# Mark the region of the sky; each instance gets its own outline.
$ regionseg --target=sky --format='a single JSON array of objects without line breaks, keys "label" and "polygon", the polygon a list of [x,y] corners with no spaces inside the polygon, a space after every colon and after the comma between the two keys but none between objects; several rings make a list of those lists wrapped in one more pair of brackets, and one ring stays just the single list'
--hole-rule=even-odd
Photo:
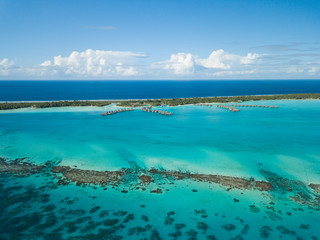
[{"label": "sky", "polygon": [[238,79],[320,79],[320,1],[302,0],[179,0],[116,0],[66,0],[30,0],[26,1],[16,0],[0,0],[0,80],[122,80],[155,80]]}]

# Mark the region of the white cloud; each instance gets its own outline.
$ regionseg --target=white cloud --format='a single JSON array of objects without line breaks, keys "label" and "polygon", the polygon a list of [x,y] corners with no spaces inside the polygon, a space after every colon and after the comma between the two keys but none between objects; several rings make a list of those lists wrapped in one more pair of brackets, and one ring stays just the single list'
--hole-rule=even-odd
[{"label": "white cloud", "polygon": [[4,58],[0,63],[0,66],[4,68],[7,67],[14,65],[13,64],[13,62],[9,62],[9,59],[8,58]]},{"label": "white cloud", "polygon": [[214,51],[210,54],[208,58],[200,59],[202,58],[196,58],[197,60],[196,59],[197,64],[206,68],[213,69],[230,69],[236,66],[243,65],[249,65],[254,63],[260,56],[259,54],[253,53],[255,54],[249,53],[244,56],[233,54],[228,53],[223,50],[224,49],[220,49],[215,51]]},{"label": "white cloud", "polygon": [[255,54],[249,53],[248,52],[247,56],[240,57],[240,63],[243,64],[248,65],[254,63],[256,59],[257,59],[262,56],[259,54],[253,53]]},{"label": "white cloud", "polygon": [[[211,53],[208,58],[200,58],[197,56],[190,53],[182,53],[172,54],[169,60],[159,63],[155,66],[161,67],[166,70],[171,70],[172,73],[179,75],[194,75],[201,74],[205,73],[209,75],[215,75],[211,74],[218,70],[229,70],[235,68],[244,67],[248,67],[248,65],[252,64],[261,56],[257,54],[248,53],[247,55],[243,56],[227,53],[222,48]],[[246,69],[247,75],[253,71],[247,71]],[[226,75],[230,75],[230,71]],[[211,73],[210,70],[215,70]]]},{"label": "white cloud", "polygon": [[320,71],[320,65],[318,66],[312,66],[308,71],[309,73],[314,74],[319,73]]},{"label": "white cloud", "polygon": [[230,64],[227,63],[230,61],[231,55],[225,53],[224,50],[220,49],[221,50],[214,51],[210,54],[208,58],[204,59],[199,59],[197,60],[197,64],[206,68],[219,69],[230,69]]},{"label": "white cloud", "polygon": [[223,76],[238,75],[250,75],[255,73],[255,71],[253,70],[236,71],[231,71],[227,70],[229,71],[222,71],[216,72],[211,75],[216,76]]},{"label": "white cloud", "polygon": [[11,67],[15,64],[12,62],[10,62],[8,58],[4,58],[0,63],[0,75],[5,76],[9,75]]},{"label": "white cloud", "polygon": [[142,53],[125,52],[117,51],[113,51],[93,50],[89,49],[82,52],[74,51],[69,56],[65,57],[59,55],[54,57],[53,61],[47,60],[38,66],[49,73],[60,73],[66,75],[93,77],[132,76],[139,75],[139,72],[131,65],[135,58],[142,57],[146,57],[146,55]]},{"label": "white cloud", "polygon": [[75,51],[66,56],[58,55],[44,61],[40,64],[32,66],[22,66],[16,65],[7,58],[0,60],[0,79],[111,79],[281,79],[304,78],[311,78],[315,79],[320,77],[320,69],[319,54],[305,55],[297,55],[250,53],[239,55],[226,52],[222,49],[216,50],[211,52],[208,57],[202,58],[191,53],[172,53],[169,59],[159,62],[153,62],[143,53],[136,53],[128,51],[115,51],[93,50],[89,49],[84,51]]},{"label": "white cloud", "polygon": [[40,64],[40,66],[47,67],[51,65],[51,61],[50,60],[46,60],[46,61]]},{"label": "white cloud", "polygon": [[174,75],[175,74],[182,75],[186,75],[193,74],[194,72],[195,61],[193,55],[189,53],[180,53],[176,54],[172,54],[170,58],[167,62],[164,62],[164,69],[173,70]]}]

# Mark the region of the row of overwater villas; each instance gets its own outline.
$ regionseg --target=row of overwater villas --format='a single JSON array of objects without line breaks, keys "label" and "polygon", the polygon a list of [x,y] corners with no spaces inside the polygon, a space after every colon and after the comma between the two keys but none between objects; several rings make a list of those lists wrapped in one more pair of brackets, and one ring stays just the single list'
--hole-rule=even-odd
[{"label": "row of overwater villas", "polygon": [[261,105],[241,104],[231,104],[231,106],[220,104],[218,105],[217,106],[217,107],[227,109],[233,112],[240,112],[240,109],[234,107],[254,107],[271,108],[278,108],[278,106]]},{"label": "row of overwater villas", "polygon": [[266,105],[254,105],[248,104],[250,105],[246,104],[231,104],[231,106],[240,107],[255,107],[270,108],[278,108],[278,107],[277,105],[273,106],[272,104],[272,106]]},{"label": "row of overwater villas", "polygon": [[151,107],[143,107],[141,110],[145,112],[160,113],[158,114],[167,115],[174,115],[172,114],[174,113],[160,110],[152,110]]},{"label": "row of overwater villas", "polygon": [[227,109],[230,111],[235,112],[240,112],[240,110],[236,108],[230,106],[219,104],[221,105],[217,105],[217,107]]},{"label": "row of overwater villas", "polygon": [[[242,104],[231,104],[231,106],[220,104],[215,106],[226,109],[233,112],[240,112],[240,109],[234,107],[253,107],[272,108],[278,108],[278,106],[277,105],[273,106],[265,105],[260,105]],[[152,107],[150,106],[148,107],[143,107],[141,110],[145,112],[157,113],[159,114],[168,116],[169,115],[174,115],[172,114],[174,113],[160,110],[152,110]],[[107,115],[111,115],[122,112],[132,111],[135,109],[133,108],[123,108],[125,109],[121,109],[109,111],[102,113],[101,115],[105,116]],[[208,104],[204,105],[203,103],[203,106],[213,106]]]},{"label": "row of overwater villas", "polygon": [[[133,108],[124,108],[126,109],[121,109],[109,111],[101,113],[102,116],[106,116],[111,115],[118,113],[132,111],[135,109]],[[157,110],[151,110],[151,107],[145,107],[141,109],[142,111],[147,112],[157,113],[159,114],[168,116],[169,115],[174,115],[172,114],[174,113],[165,111]]]},{"label": "row of overwater villas", "polygon": [[118,113],[131,111],[135,110],[132,108],[124,108],[126,109],[121,109],[109,111],[101,113],[101,115],[105,116],[108,115],[112,115]]}]

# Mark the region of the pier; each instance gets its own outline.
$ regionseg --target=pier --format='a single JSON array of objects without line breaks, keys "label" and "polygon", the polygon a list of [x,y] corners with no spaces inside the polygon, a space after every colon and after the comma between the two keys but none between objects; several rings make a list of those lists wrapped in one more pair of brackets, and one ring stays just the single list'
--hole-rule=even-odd
[{"label": "pier", "polygon": [[126,109],[121,109],[109,111],[101,113],[102,116],[106,116],[111,115],[118,113],[132,111],[135,109],[131,108],[124,108]]},{"label": "pier", "polygon": [[273,106],[272,104],[272,106],[266,105],[260,105],[244,104],[231,104],[231,106],[238,107],[252,107],[267,108],[278,108],[278,107],[277,105]]},{"label": "pier", "polygon": [[226,109],[232,112],[240,112],[240,110],[236,108],[225,105],[220,105],[222,104],[218,105],[217,106],[217,107]]},{"label": "pier", "polygon": [[143,107],[141,110],[145,112],[157,113],[163,115],[169,116],[170,115],[174,115],[172,114],[174,113],[160,110],[152,110],[152,107]]}]

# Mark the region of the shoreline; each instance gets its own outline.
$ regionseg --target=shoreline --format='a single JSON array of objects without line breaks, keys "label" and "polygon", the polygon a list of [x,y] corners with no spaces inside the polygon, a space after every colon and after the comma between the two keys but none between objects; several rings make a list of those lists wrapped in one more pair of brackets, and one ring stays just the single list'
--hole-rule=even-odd
[{"label": "shoreline", "polygon": [[[77,108],[81,109],[82,108],[103,108],[108,107],[113,104],[112,102],[109,104],[101,106],[90,105],[86,105],[80,106],[82,105],[76,106],[65,106],[49,107],[39,108],[30,106],[30,107],[15,108],[5,109],[1,109],[1,101],[0,103],[0,113],[5,113],[10,111],[21,110],[21,112],[25,111],[26,110],[31,110],[52,109],[56,109],[69,108],[67,109]],[[288,99],[258,100],[252,100],[249,102],[269,101],[301,101],[316,100],[320,101],[320,99],[316,98],[307,98],[305,99]],[[155,107],[163,107],[170,108],[188,106],[202,106],[198,104],[200,103],[192,103],[188,104],[184,104],[171,106],[152,106]],[[213,102],[209,104],[213,105],[226,104],[225,102]],[[116,104],[115,107],[118,109],[124,108],[128,108],[128,106],[120,106]],[[136,110],[141,108],[144,106],[140,106],[136,107],[132,107]],[[234,102],[227,102],[227,104],[230,103],[236,103]],[[101,110],[105,111],[105,108]],[[98,109],[94,111],[99,111]],[[19,112],[15,112],[13,113],[17,113]],[[43,102],[46,103],[48,102]]]},{"label": "shoreline", "polygon": [[[0,101],[0,104],[5,103],[35,103],[64,102],[75,102],[73,101],[80,102],[102,102],[123,101],[143,101],[152,100],[150,101],[159,100],[164,100],[185,99],[191,99],[212,98],[223,98],[244,97],[262,97],[266,96],[268,97],[272,96],[301,95],[320,95],[320,93],[293,93],[291,94],[263,94],[241,95],[223,95],[213,96],[191,97],[183,97],[161,98],[148,98],[126,99],[87,99],[75,100],[77,99],[70,100],[64,99],[66,100],[28,100],[10,101],[12,100],[4,101]],[[320,99],[320,97],[318,98],[309,98],[310,99]],[[304,98],[304,99],[308,99],[308,98]],[[281,100],[283,99],[278,99]],[[294,100],[296,99],[291,99]]]},{"label": "shoreline", "polygon": [[88,106],[103,107],[111,104],[115,104],[119,107],[140,107],[148,105],[155,107],[164,106],[173,106],[188,105],[204,103],[217,103],[221,104],[226,103],[241,102],[271,100],[305,100],[320,99],[320,93],[302,93],[300,94],[289,94],[267,95],[250,95],[228,96],[203,97],[185,98],[172,98],[150,99],[132,99],[110,100],[77,100],[55,101],[5,101],[0,102],[0,110],[7,110],[23,108],[41,108],[64,107],[75,107]]}]

